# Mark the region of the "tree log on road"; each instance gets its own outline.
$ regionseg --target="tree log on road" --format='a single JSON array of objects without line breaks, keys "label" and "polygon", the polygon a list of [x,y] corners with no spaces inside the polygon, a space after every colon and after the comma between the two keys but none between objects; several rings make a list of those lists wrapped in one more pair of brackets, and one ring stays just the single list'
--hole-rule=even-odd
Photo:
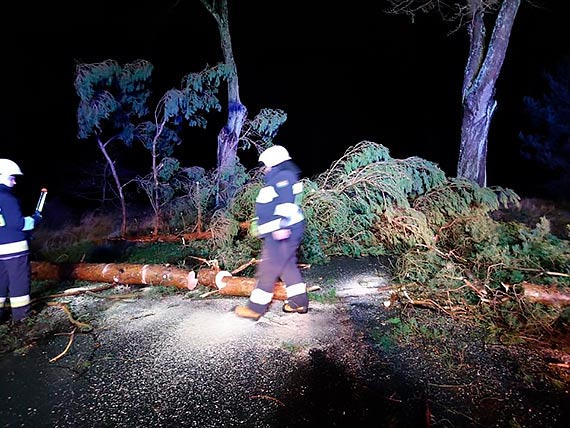
[{"label": "tree log on road", "polygon": [[[255,278],[243,277],[234,277],[228,272],[215,269],[203,269],[198,272],[197,276],[198,284],[219,290],[219,294],[231,296],[240,296],[249,297],[255,286],[257,281]],[[285,285],[281,282],[277,282],[275,285],[273,299],[278,300],[286,300],[286,292]]]},{"label": "tree log on road", "polygon": [[53,264],[45,262],[31,262],[31,269],[32,279],[39,280],[76,280],[134,285],[172,286],[182,289],[194,289],[197,284],[195,272],[164,265],[115,264],[100,264],[88,263],[66,264]]},{"label": "tree log on road", "polygon": [[[229,272],[216,269],[200,269],[198,273],[170,266],[158,265],[123,264],[98,264],[88,263],[66,264],[55,264],[44,262],[31,262],[32,279],[37,280],[75,280],[133,285],[173,286],[180,289],[187,289],[191,290],[200,285],[217,290],[219,294],[230,296],[241,296],[248,297],[256,286],[256,279],[247,277],[234,277]],[[274,292],[274,300],[285,300],[287,295],[283,282],[276,282]]]}]

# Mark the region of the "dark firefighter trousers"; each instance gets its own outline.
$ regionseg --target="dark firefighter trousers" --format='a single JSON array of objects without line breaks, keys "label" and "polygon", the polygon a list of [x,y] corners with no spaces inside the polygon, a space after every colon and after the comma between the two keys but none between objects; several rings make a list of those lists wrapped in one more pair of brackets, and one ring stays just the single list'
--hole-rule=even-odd
[{"label": "dark firefighter trousers", "polygon": [[2,318],[8,302],[7,298],[10,298],[10,303],[13,321],[19,321],[26,317],[30,312],[30,277],[29,254],[23,254],[10,258],[0,259],[0,303],[0,318]]},{"label": "dark firefighter trousers", "polygon": [[[256,288],[253,292],[248,303],[249,308],[262,315],[267,309],[271,301],[273,295],[275,283],[280,279],[285,283],[287,290],[287,300],[294,307],[308,306],[308,297],[301,273],[298,267],[297,252],[302,240],[304,229],[304,222],[291,226],[291,234],[289,238],[282,240],[274,240],[270,235],[263,240],[263,246],[261,256],[262,260],[258,266]],[[260,295],[266,297],[259,299],[255,297]]]}]

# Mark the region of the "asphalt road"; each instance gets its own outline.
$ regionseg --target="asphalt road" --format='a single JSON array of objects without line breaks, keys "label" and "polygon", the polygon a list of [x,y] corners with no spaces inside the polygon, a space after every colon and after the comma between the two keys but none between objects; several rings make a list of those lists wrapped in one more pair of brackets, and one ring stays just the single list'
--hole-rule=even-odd
[{"label": "asphalt road", "polygon": [[404,305],[385,307],[390,291],[377,291],[388,282],[385,268],[376,259],[337,261],[327,266],[311,268],[306,276],[311,285],[320,285],[322,296],[334,289],[338,300],[320,304],[314,296],[308,314],[284,314],[280,302],[274,302],[267,314],[257,322],[236,317],[232,310],[236,305],[245,303],[246,298],[201,298],[193,292],[151,298],[147,293],[153,287],[137,291],[142,297],[117,300],[85,295],[67,299],[75,317],[93,328],[88,332],[75,331],[61,308],[47,307],[41,314],[57,331],[30,346],[1,356],[0,427],[204,427],[303,427],[315,425],[330,427],[500,427],[509,426],[558,428],[564,426],[570,415],[568,386],[553,389],[525,365],[539,358],[528,350],[489,344],[474,334],[473,329],[427,311],[412,312],[412,316],[427,333],[397,344],[394,340]]}]

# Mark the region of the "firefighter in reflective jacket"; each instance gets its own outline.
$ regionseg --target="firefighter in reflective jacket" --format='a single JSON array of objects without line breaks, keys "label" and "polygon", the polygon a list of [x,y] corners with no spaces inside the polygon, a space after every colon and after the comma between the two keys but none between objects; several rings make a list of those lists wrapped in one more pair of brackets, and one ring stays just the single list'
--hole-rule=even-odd
[{"label": "firefighter in reflective jacket", "polygon": [[234,310],[238,316],[257,320],[264,314],[272,300],[275,282],[281,279],[286,285],[287,299],[283,306],[283,311],[290,313],[307,313],[309,302],[305,284],[297,264],[297,252],[302,240],[305,224],[304,218],[300,205],[303,187],[300,181],[300,170],[291,159],[287,150],[283,146],[275,145],[262,152],[258,160],[265,166],[264,186],[256,196],[255,209],[257,234],[263,241],[261,259],[257,271],[257,284],[250,296],[247,306],[239,306]]},{"label": "firefighter in reflective jacket", "polygon": [[30,314],[30,278],[29,249],[26,231],[32,230],[36,220],[31,216],[23,217],[19,203],[12,191],[16,181],[16,176],[23,175],[18,165],[9,159],[0,159],[0,319],[4,318],[5,307],[9,298],[13,322],[21,321]]}]

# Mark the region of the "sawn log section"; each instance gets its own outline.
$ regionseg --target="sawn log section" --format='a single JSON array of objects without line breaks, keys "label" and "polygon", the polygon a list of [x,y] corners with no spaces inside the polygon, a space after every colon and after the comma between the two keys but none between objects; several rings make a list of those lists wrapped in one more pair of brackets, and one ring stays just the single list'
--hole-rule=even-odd
[{"label": "sawn log section", "polygon": [[[197,274],[192,271],[165,265],[115,264],[111,263],[107,264],[80,263],[74,264],[55,264],[44,262],[31,262],[31,272],[33,280],[54,280],[58,281],[75,280],[133,285],[172,286],[181,289],[193,289],[199,285],[218,290],[221,295],[248,297],[255,287],[256,279],[245,277],[234,277],[228,272],[217,269],[200,269]],[[274,300],[286,300],[286,291],[283,283],[277,282],[274,291]]]},{"label": "sawn log section", "polygon": [[[233,276],[228,272],[210,268],[199,270],[197,274],[193,271],[186,270],[166,265],[114,264],[96,264],[88,263],[66,264],[55,264],[44,262],[31,262],[31,268],[32,278],[36,280],[77,280],[132,285],[173,286],[182,289],[192,290],[199,285],[214,289],[221,295],[249,297],[255,286],[256,278]],[[570,294],[540,285],[522,282],[523,298],[529,301],[554,306],[570,306]],[[273,299],[278,300],[286,300],[286,290],[282,281],[275,284]]]}]

